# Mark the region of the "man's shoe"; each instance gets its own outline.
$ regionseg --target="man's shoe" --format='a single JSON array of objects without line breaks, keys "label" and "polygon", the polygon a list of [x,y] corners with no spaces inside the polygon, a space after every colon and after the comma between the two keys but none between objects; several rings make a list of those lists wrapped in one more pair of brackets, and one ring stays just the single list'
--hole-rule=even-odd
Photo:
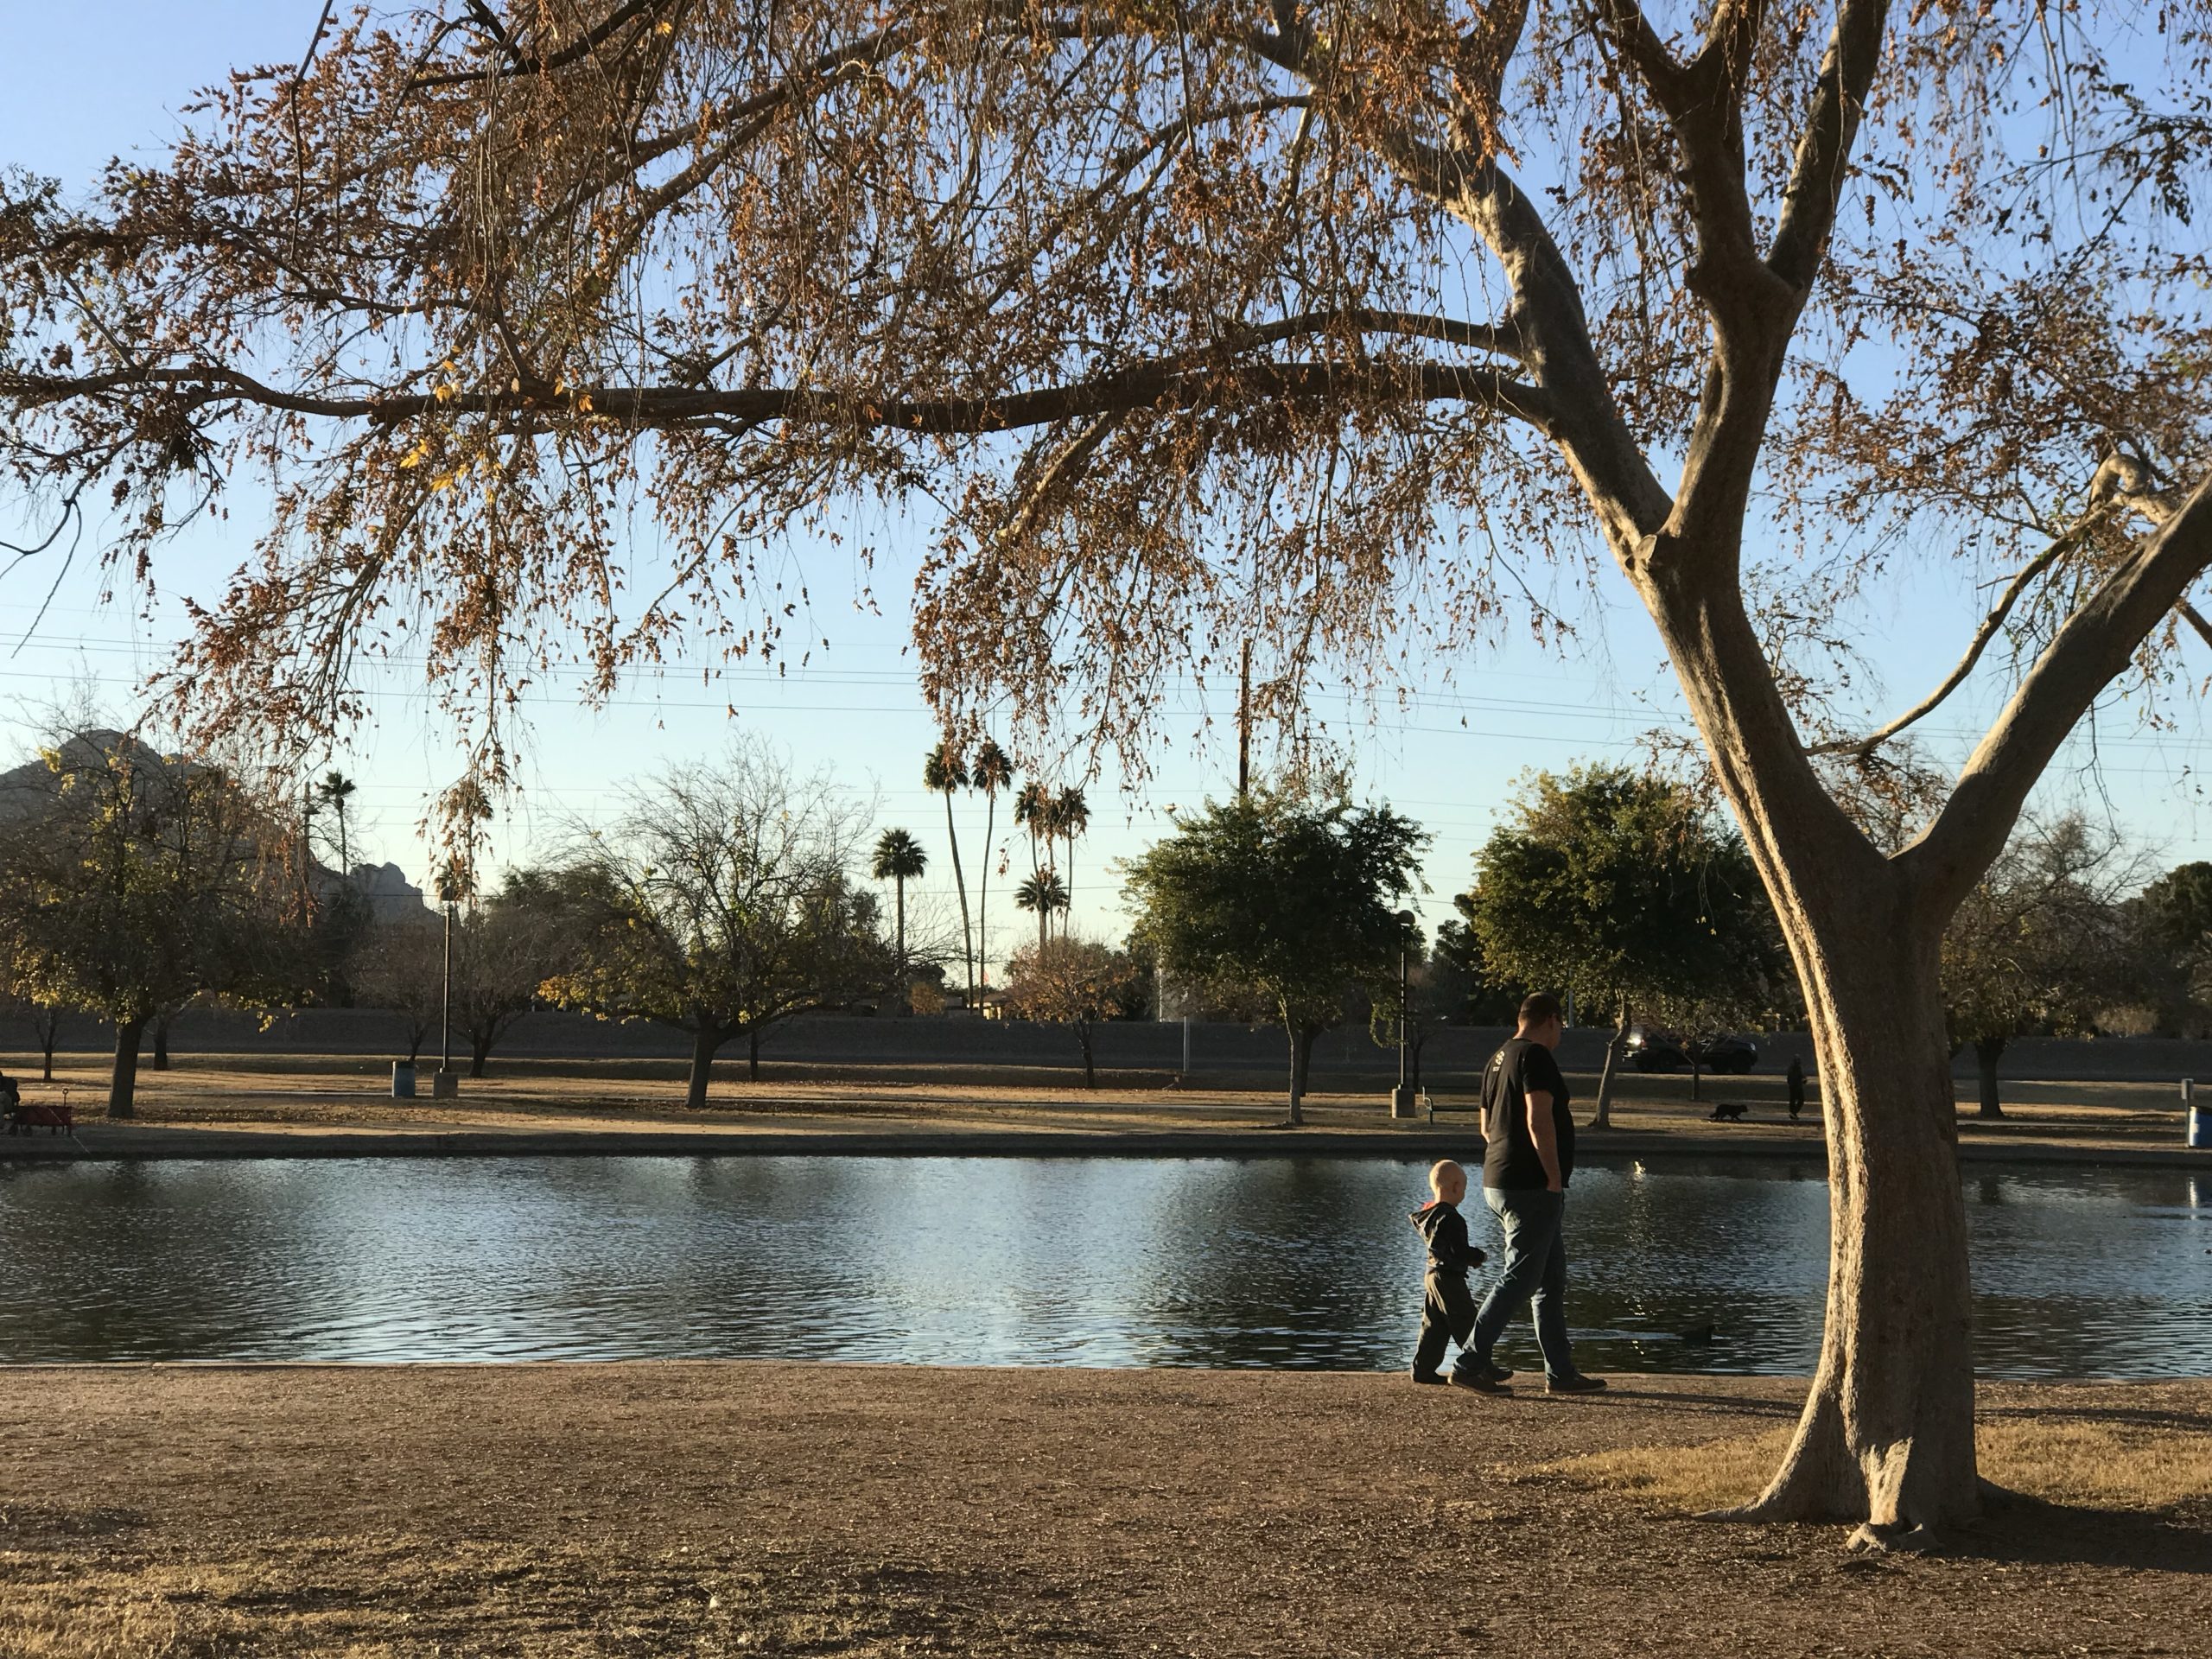
[{"label": "man's shoe", "polygon": [[1425,1372],[1414,1370],[1410,1373],[1413,1381],[1415,1384],[1442,1386],[1446,1385],[1448,1380],[1441,1372]]},{"label": "man's shoe", "polygon": [[1451,1386],[1486,1394],[1498,1394],[1505,1392],[1501,1383],[1487,1371],[1464,1370],[1456,1369],[1451,1374],[1449,1379]]},{"label": "man's shoe", "polygon": [[1556,1395],[1593,1393],[1605,1389],[1608,1385],[1605,1379],[1577,1373],[1566,1377],[1547,1380],[1547,1393]]},{"label": "man's shoe", "polygon": [[1512,1370],[1502,1367],[1492,1362],[1484,1362],[1480,1366],[1474,1367],[1491,1382],[1502,1384],[1510,1380],[1516,1374]]}]

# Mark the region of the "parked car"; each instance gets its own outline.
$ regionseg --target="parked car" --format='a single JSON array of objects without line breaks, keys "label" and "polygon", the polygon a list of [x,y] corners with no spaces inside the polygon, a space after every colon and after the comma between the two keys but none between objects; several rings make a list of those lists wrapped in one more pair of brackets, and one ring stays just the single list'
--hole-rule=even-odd
[{"label": "parked car", "polygon": [[1663,1029],[1637,1027],[1630,1030],[1626,1046],[1627,1057],[1637,1071],[1645,1072],[1686,1071],[1691,1068],[1693,1055],[1702,1069],[1719,1074],[1746,1074],[1758,1058],[1758,1044],[1743,1034],[1726,1033],[1695,1043]]}]

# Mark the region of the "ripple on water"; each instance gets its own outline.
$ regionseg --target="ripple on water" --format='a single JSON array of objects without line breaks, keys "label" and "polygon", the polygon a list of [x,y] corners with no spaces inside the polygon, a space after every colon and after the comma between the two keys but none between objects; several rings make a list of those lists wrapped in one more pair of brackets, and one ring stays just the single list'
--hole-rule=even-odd
[{"label": "ripple on water", "polygon": [[[1374,1160],[822,1159],[817,1158],[180,1162],[0,1167],[0,1233],[17,1268],[0,1286],[0,1351],[13,1360],[245,1359],[423,1361],[745,1357],[1003,1364],[1394,1369],[1407,1363],[1418,1312],[1421,1244],[1405,1220],[1421,1192],[1421,1165]],[[1817,1356],[1826,1266],[1827,1189],[1807,1167],[1647,1164],[1578,1172],[1569,1213],[1570,1306],[1580,1362],[1594,1369],[1803,1373]],[[2212,1184],[2183,1173],[1975,1167],[1964,1184],[1975,1261],[1977,1354],[1992,1375],[2153,1376],[2212,1372]],[[1468,1209],[1477,1242],[1497,1252],[1494,1224],[1478,1198]],[[1509,1338],[1507,1363],[1536,1363],[1524,1323]]]}]

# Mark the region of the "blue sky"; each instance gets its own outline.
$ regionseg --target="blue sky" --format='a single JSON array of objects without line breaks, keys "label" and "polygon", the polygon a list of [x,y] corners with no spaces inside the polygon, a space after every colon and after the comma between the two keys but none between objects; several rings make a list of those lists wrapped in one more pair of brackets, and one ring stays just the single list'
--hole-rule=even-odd
[{"label": "blue sky", "polygon": [[[552,688],[535,707],[524,796],[502,826],[499,851],[523,858],[568,816],[604,817],[622,780],[721,746],[734,704],[742,727],[766,734],[806,766],[829,763],[842,783],[879,800],[881,817],[923,835],[935,862],[925,887],[950,898],[942,801],[918,788],[919,760],[936,734],[915,686],[904,607],[924,527],[871,524],[886,550],[872,577],[880,616],[863,607],[852,555],[818,545],[802,550],[829,649],[785,680],[741,667],[718,684],[702,683],[698,664],[628,686],[608,709],[587,714]],[[1641,734],[1680,717],[1680,706],[1640,607],[1609,571],[1593,601],[1562,594],[1580,635],[1567,655],[1542,652],[1517,633],[1461,652],[1371,724],[1340,700],[1320,703],[1351,743],[1362,794],[1389,800],[1433,831],[1427,919],[1440,919],[1523,768],[1637,755]],[[84,186],[109,154],[162,144],[192,90],[240,63],[297,59],[321,8],[311,0],[245,0],[221,4],[90,0],[73,7],[0,0],[0,161]],[[130,709],[134,683],[167,662],[175,633],[175,596],[213,589],[251,542],[253,496],[239,491],[228,527],[182,543],[157,574],[162,594],[148,615],[126,594],[104,605],[97,562],[84,555],[60,583],[36,634],[25,637],[56,571],[45,561],[19,566],[0,585],[0,742],[10,762],[31,738],[19,710],[86,681],[118,713]],[[2193,707],[2173,733],[2145,732],[2132,710],[2115,703],[2056,767],[2041,802],[2112,813],[2168,861],[2212,855],[2212,818],[2196,775],[2212,758]],[[1164,807],[1234,786],[1233,710],[1217,707],[1211,739],[1185,742],[1205,711],[1186,702],[1162,720],[1172,743],[1141,789],[1126,791],[1110,771],[1089,789],[1094,825],[1075,868],[1078,928],[1116,935],[1122,925],[1108,868],[1161,832]],[[334,763],[359,779],[356,854],[395,861],[419,880],[429,860],[416,830],[430,792],[451,779],[457,763],[418,686],[394,678],[378,684],[376,719]],[[1880,679],[1868,706],[1885,712],[1916,699],[1953,662],[1972,626],[1976,571],[1928,558],[1873,594],[1857,620],[1857,633]],[[2004,690],[1993,670],[1936,722],[1934,747],[1955,760]],[[984,812],[979,798],[957,805],[971,883]],[[1020,938],[1011,907],[995,903],[995,955]],[[1027,866],[1001,810],[999,840]],[[16,519],[16,505],[0,497],[0,524]]]}]

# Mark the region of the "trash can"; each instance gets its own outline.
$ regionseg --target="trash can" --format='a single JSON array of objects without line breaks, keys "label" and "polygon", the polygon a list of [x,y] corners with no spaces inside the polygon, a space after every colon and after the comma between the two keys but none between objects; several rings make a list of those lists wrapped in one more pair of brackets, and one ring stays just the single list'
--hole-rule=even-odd
[{"label": "trash can", "polygon": [[392,1068],[391,1094],[394,1098],[415,1098],[416,1077],[415,1065],[410,1062],[394,1062]]}]

